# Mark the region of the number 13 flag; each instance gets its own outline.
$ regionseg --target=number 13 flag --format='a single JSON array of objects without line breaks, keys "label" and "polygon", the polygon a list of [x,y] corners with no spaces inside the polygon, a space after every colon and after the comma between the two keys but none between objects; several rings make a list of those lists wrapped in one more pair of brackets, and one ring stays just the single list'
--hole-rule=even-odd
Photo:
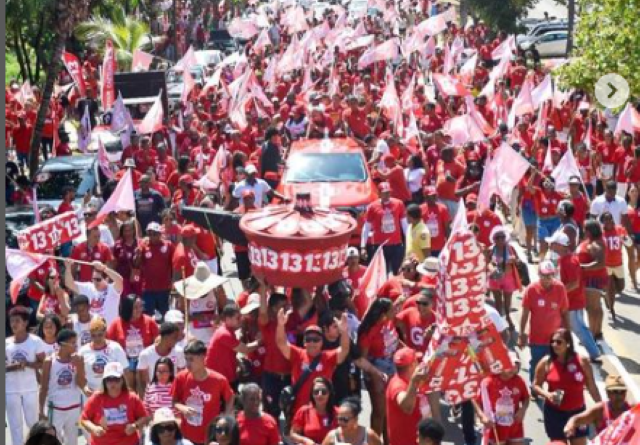
[{"label": "number 13 flag", "polygon": [[26,252],[19,250],[7,248],[5,254],[6,267],[9,274],[13,280],[10,285],[10,294],[12,302],[15,303],[18,297],[18,294],[23,284],[25,278],[32,272],[39,267],[46,261],[47,257],[39,254]]}]

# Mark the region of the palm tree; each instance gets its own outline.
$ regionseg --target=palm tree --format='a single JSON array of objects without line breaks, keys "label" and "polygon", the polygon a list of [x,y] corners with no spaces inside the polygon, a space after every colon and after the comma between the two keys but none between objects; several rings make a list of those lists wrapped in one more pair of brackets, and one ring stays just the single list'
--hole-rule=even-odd
[{"label": "palm tree", "polygon": [[45,84],[42,94],[42,101],[36,119],[30,150],[29,170],[32,177],[36,174],[39,164],[39,152],[45,120],[49,107],[54,88],[55,81],[62,66],[62,54],[64,50],[66,41],[75,27],[76,23],[80,22],[88,16],[89,8],[89,0],[56,0],[52,17],[51,29],[55,30],[55,40],[52,58],[48,66]]},{"label": "palm tree", "polygon": [[154,47],[149,27],[146,23],[139,21],[132,17],[126,16],[122,8],[109,19],[102,16],[96,16],[77,25],[74,33],[77,38],[95,48],[100,53],[104,52],[106,41],[110,40],[113,44],[116,54],[116,59],[120,70],[130,70],[131,68],[133,54],[135,50],[148,50]]}]

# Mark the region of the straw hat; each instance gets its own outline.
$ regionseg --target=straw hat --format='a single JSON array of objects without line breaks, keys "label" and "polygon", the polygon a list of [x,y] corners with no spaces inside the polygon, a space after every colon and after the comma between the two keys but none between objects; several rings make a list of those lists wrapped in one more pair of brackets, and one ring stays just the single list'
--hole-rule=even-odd
[{"label": "straw hat", "polygon": [[179,294],[189,299],[198,299],[228,281],[228,279],[211,273],[206,263],[203,262],[199,262],[196,267],[193,275],[183,280],[177,281],[175,284],[175,288]]},{"label": "straw hat", "polygon": [[179,426],[178,420],[173,412],[172,408],[161,408],[156,410],[152,421],[150,424],[150,429],[157,425],[167,423],[174,423]]},{"label": "straw hat", "polygon": [[418,265],[416,269],[419,274],[423,275],[433,275],[438,272],[439,264],[438,259],[434,257],[427,257],[422,263]]}]

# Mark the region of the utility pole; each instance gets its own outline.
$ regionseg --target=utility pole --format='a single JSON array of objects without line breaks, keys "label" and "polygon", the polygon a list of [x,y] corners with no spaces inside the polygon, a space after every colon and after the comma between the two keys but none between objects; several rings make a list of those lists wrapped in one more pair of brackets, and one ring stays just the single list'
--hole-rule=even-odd
[{"label": "utility pole", "polygon": [[567,46],[567,52],[566,57],[569,57],[572,51],[573,47],[573,38],[575,22],[575,0],[568,0],[568,23]]}]

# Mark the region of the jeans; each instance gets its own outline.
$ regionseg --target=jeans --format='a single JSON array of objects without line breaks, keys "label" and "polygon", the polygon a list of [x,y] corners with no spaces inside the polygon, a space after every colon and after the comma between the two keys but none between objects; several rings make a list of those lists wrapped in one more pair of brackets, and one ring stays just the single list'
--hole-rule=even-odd
[{"label": "jeans", "polygon": [[584,319],[584,312],[583,308],[578,310],[573,310],[569,311],[570,327],[587,351],[591,359],[594,359],[600,356],[600,351],[591,332],[587,326]]},{"label": "jeans", "polygon": [[262,375],[262,385],[264,401],[264,411],[271,415],[277,420],[279,419],[281,412],[279,402],[280,394],[285,387],[291,384],[291,375],[282,375],[271,373],[264,371]]},{"label": "jeans", "polygon": [[540,345],[530,344],[530,356],[531,354],[530,363],[530,367],[529,372],[530,382],[533,383],[535,375],[535,371],[538,364],[549,352],[550,348],[548,344]]},{"label": "jeans", "polygon": [[459,201],[455,200],[451,200],[441,199],[439,201],[446,206],[449,212],[451,218],[453,219],[457,213],[458,208],[459,204]]},{"label": "jeans", "polygon": [[144,291],[142,294],[144,305],[144,313],[152,317],[154,316],[156,309],[159,311],[163,318],[166,313],[169,309],[169,302],[170,290],[164,291]]}]

